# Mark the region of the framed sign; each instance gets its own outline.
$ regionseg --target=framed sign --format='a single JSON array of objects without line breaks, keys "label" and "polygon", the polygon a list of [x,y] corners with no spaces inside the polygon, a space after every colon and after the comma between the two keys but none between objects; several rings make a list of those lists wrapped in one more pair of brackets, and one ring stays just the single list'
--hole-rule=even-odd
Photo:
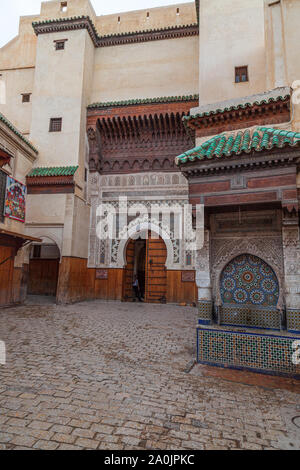
[{"label": "framed sign", "polygon": [[181,281],[184,282],[195,282],[195,271],[182,271],[181,276]]},{"label": "framed sign", "polygon": [[96,279],[101,280],[107,280],[108,278],[108,270],[104,269],[97,269],[96,272]]},{"label": "framed sign", "polygon": [[4,215],[9,218],[17,220],[21,222],[25,222],[25,214],[26,192],[26,186],[13,178],[7,175],[6,189],[5,202]]}]

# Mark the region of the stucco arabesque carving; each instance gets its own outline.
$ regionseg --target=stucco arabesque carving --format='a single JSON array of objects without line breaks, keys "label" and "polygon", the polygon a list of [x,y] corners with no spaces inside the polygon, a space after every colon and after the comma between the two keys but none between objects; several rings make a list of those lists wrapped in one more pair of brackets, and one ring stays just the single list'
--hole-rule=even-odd
[{"label": "stucco arabesque carving", "polygon": [[152,218],[150,222],[148,214],[144,214],[131,222],[128,226],[124,227],[120,232],[119,237],[121,239],[112,241],[112,262],[117,263],[118,267],[123,268],[126,264],[126,248],[129,238],[133,239],[138,238],[141,233],[151,230],[163,238],[167,249],[167,254],[166,267],[171,268],[179,257],[179,252],[177,257],[175,240],[172,239],[172,235],[169,229],[168,225],[164,224],[160,221]]}]

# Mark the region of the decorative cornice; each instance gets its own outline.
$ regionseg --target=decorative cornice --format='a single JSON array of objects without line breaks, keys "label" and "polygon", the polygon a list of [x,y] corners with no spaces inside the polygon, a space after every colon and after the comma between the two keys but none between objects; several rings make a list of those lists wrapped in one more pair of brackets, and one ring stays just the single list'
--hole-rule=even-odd
[{"label": "decorative cornice", "polygon": [[[215,126],[218,121],[222,122],[224,125],[225,119],[227,123],[237,115],[240,121],[244,115],[248,118],[251,114],[251,112],[255,112],[260,110],[265,112],[267,111],[274,112],[278,106],[289,110],[290,102],[290,95],[283,96],[279,96],[248,103],[239,104],[223,108],[195,114],[184,117],[184,123],[185,125],[194,129],[196,128],[209,127],[210,123]],[[259,117],[259,111],[257,114]]]},{"label": "decorative cornice", "polygon": [[74,175],[63,175],[61,176],[27,176],[26,179],[27,190],[28,194],[39,194],[70,193],[74,193],[75,186],[74,179]]},{"label": "decorative cornice", "polygon": [[111,174],[147,172],[152,170],[163,171],[174,171],[174,158],[179,149],[184,149],[194,143],[194,139],[188,134],[183,125],[182,118],[190,109],[190,102],[168,105],[172,110],[162,112],[160,104],[158,112],[153,104],[148,111],[143,107],[138,107],[138,112],[124,115],[117,109],[115,116],[112,109],[108,108],[109,114],[105,115],[104,109],[88,120],[87,133],[89,141],[89,165],[90,171],[98,171]]},{"label": "decorative cornice", "polygon": [[27,178],[36,178],[40,177],[44,178],[49,177],[59,177],[74,176],[74,175],[78,168],[78,166],[70,166],[66,167],[41,167],[33,168],[27,176]]},{"label": "decorative cornice", "polygon": [[197,15],[197,20],[199,24],[200,16],[200,5],[199,1],[201,0],[195,0],[195,3]]},{"label": "decorative cornice", "polygon": [[199,94],[194,94],[196,95],[180,96],[162,97],[156,98],[140,99],[136,99],[120,101],[105,102],[95,103],[88,106],[88,109],[102,108],[119,107],[125,107],[138,105],[157,104],[161,104],[176,102],[186,102],[199,100]]},{"label": "decorative cornice", "polygon": [[271,151],[265,151],[258,155],[253,153],[253,154],[240,158],[236,158],[225,161],[215,160],[208,161],[204,164],[199,162],[190,162],[180,167],[182,174],[189,179],[192,178],[203,175],[207,176],[212,175],[224,175],[228,173],[236,173],[237,171],[248,170],[253,171],[262,168],[267,170],[271,168],[282,167],[299,164],[300,160],[300,153],[299,148],[293,151],[285,149],[282,149],[280,153],[275,148]]},{"label": "decorative cornice", "polygon": [[96,48],[97,47],[98,37],[99,39],[96,29],[89,16],[80,16],[78,17],[62,18],[37,22],[32,23],[33,28],[36,35],[64,31],[83,29],[87,30]]},{"label": "decorative cornice", "polygon": [[71,176],[59,176],[39,177],[26,177],[26,181],[28,186],[52,185],[69,185],[74,183],[74,181],[73,176],[69,175]]},{"label": "decorative cornice", "polygon": [[300,133],[297,133],[279,129],[259,127],[252,131],[248,130],[243,132],[231,133],[226,133],[218,135],[208,140],[199,146],[176,157],[176,165],[184,165],[187,163],[205,163],[210,160],[224,160],[229,157],[248,155],[254,155],[262,152],[266,152],[278,149],[289,148],[295,148],[299,149],[300,143]]},{"label": "decorative cornice", "polygon": [[135,32],[131,32],[111,35],[100,37],[98,41],[98,47],[103,47],[120,45],[134,43],[153,41],[158,40],[173,39],[183,37],[195,36],[199,34],[199,29],[198,24],[190,24],[192,25],[173,26],[165,28],[158,29],[146,30]]},{"label": "decorative cornice", "polygon": [[6,119],[4,115],[0,113],[0,121],[1,121],[17,136],[37,154],[38,154],[38,150],[21,134],[11,122]]},{"label": "decorative cornice", "polygon": [[199,28],[198,24],[185,25],[179,26],[173,26],[164,28],[140,31],[114,34],[102,36],[99,36],[96,29],[89,16],[79,16],[81,17],[62,18],[37,22],[33,22],[32,25],[36,35],[63,31],[67,31],[81,29],[87,29],[93,42],[96,47],[104,47],[149,41],[171,39],[182,37],[194,36],[199,34]]}]

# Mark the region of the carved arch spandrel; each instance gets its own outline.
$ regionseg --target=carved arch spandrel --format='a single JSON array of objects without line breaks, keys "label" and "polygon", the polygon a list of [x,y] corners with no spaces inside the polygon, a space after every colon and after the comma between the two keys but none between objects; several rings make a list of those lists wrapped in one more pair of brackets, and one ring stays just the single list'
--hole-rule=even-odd
[{"label": "carved arch spandrel", "polygon": [[237,257],[244,254],[249,254],[258,257],[267,263],[274,271],[277,277],[279,285],[279,298],[277,308],[282,309],[285,301],[284,280],[284,269],[283,260],[282,239],[279,237],[271,237],[269,238],[256,238],[234,239],[227,240],[221,239],[216,239],[212,241],[211,250],[211,275],[213,291],[213,297],[216,305],[221,306],[222,302],[219,288],[221,275],[227,264]]}]

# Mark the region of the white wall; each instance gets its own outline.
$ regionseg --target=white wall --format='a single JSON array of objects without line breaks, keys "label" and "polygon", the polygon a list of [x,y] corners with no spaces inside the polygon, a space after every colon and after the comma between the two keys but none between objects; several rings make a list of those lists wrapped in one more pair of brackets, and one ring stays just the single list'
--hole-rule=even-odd
[{"label": "white wall", "polygon": [[[264,5],[263,0],[200,0],[200,64],[199,68],[200,86],[200,104],[207,104],[255,94],[265,91],[266,85],[264,14]],[[235,84],[235,67],[248,65],[250,82]]]}]

